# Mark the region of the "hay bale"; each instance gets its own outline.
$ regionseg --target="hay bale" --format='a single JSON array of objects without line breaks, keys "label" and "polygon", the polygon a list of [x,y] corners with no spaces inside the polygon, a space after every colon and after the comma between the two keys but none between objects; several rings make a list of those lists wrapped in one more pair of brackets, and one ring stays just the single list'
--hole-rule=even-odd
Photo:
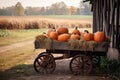
[{"label": "hay bale", "polygon": [[44,35],[38,35],[37,37],[36,35],[35,41],[34,45],[35,43],[35,49],[41,48],[46,49],[51,49],[52,47],[52,40]]}]

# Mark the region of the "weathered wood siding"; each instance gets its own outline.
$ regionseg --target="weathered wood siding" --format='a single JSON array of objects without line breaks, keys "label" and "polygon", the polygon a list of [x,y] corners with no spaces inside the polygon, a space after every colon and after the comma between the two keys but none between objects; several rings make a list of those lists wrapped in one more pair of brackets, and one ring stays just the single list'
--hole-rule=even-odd
[{"label": "weathered wood siding", "polygon": [[119,50],[120,50],[120,0],[83,0],[86,1],[90,1],[90,3],[92,6],[91,12],[92,10],[93,12],[93,32],[95,32],[99,30],[101,30],[105,32],[107,36],[111,37],[111,47],[116,48]]}]

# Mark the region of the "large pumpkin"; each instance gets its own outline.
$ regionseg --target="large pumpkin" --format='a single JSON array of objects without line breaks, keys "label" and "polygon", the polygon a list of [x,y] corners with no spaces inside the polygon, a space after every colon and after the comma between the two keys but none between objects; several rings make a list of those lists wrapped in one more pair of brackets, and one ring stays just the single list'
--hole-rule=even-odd
[{"label": "large pumpkin", "polygon": [[72,34],[76,34],[80,35],[80,32],[76,26],[75,28],[72,32]]},{"label": "large pumpkin", "polygon": [[70,38],[73,39],[78,39],[79,40],[80,39],[80,35],[76,34],[71,34]]},{"label": "large pumpkin", "polygon": [[49,36],[51,39],[56,39],[56,41],[58,37],[58,33],[54,31],[55,32],[51,32]]},{"label": "large pumpkin", "polygon": [[85,33],[83,36],[83,37],[86,41],[90,41],[93,40],[93,34],[91,33]]},{"label": "large pumpkin", "polygon": [[68,35],[70,34],[65,33],[58,36],[58,41],[63,42],[69,41],[68,40],[70,36]]},{"label": "large pumpkin", "polygon": [[46,33],[48,37],[50,37],[50,33],[55,31],[55,29],[51,28],[49,29],[48,29],[47,33]]},{"label": "large pumpkin", "polygon": [[98,42],[102,42],[105,41],[106,37],[105,33],[101,31],[96,31],[98,32],[94,33],[94,41]]},{"label": "large pumpkin", "polygon": [[64,27],[59,27],[57,30],[58,34],[68,33],[68,28]]}]

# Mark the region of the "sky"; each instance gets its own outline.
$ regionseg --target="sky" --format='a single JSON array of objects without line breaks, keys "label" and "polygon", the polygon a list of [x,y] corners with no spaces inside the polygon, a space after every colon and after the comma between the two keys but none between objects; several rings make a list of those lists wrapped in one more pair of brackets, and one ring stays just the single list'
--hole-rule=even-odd
[{"label": "sky", "polygon": [[0,8],[6,7],[13,6],[18,2],[22,2],[20,3],[24,6],[23,7],[31,6],[32,7],[38,7],[45,6],[43,7],[49,6],[54,3],[63,1],[63,3],[64,1],[67,6],[72,6],[79,7],[79,2],[82,0],[0,0]]}]

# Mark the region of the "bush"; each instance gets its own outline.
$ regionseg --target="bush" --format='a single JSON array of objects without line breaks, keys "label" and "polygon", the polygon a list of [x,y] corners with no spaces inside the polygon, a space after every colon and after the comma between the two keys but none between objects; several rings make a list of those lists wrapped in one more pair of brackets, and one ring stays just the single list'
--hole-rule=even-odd
[{"label": "bush", "polygon": [[110,60],[106,58],[102,58],[101,66],[102,70],[102,72],[108,75],[108,76],[112,78],[112,80],[120,80],[120,61],[114,60]]},{"label": "bush", "polygon": [[0,37],[5,37],[9,35],[10,34],[9,30],[4,29],[0,29]]}]

